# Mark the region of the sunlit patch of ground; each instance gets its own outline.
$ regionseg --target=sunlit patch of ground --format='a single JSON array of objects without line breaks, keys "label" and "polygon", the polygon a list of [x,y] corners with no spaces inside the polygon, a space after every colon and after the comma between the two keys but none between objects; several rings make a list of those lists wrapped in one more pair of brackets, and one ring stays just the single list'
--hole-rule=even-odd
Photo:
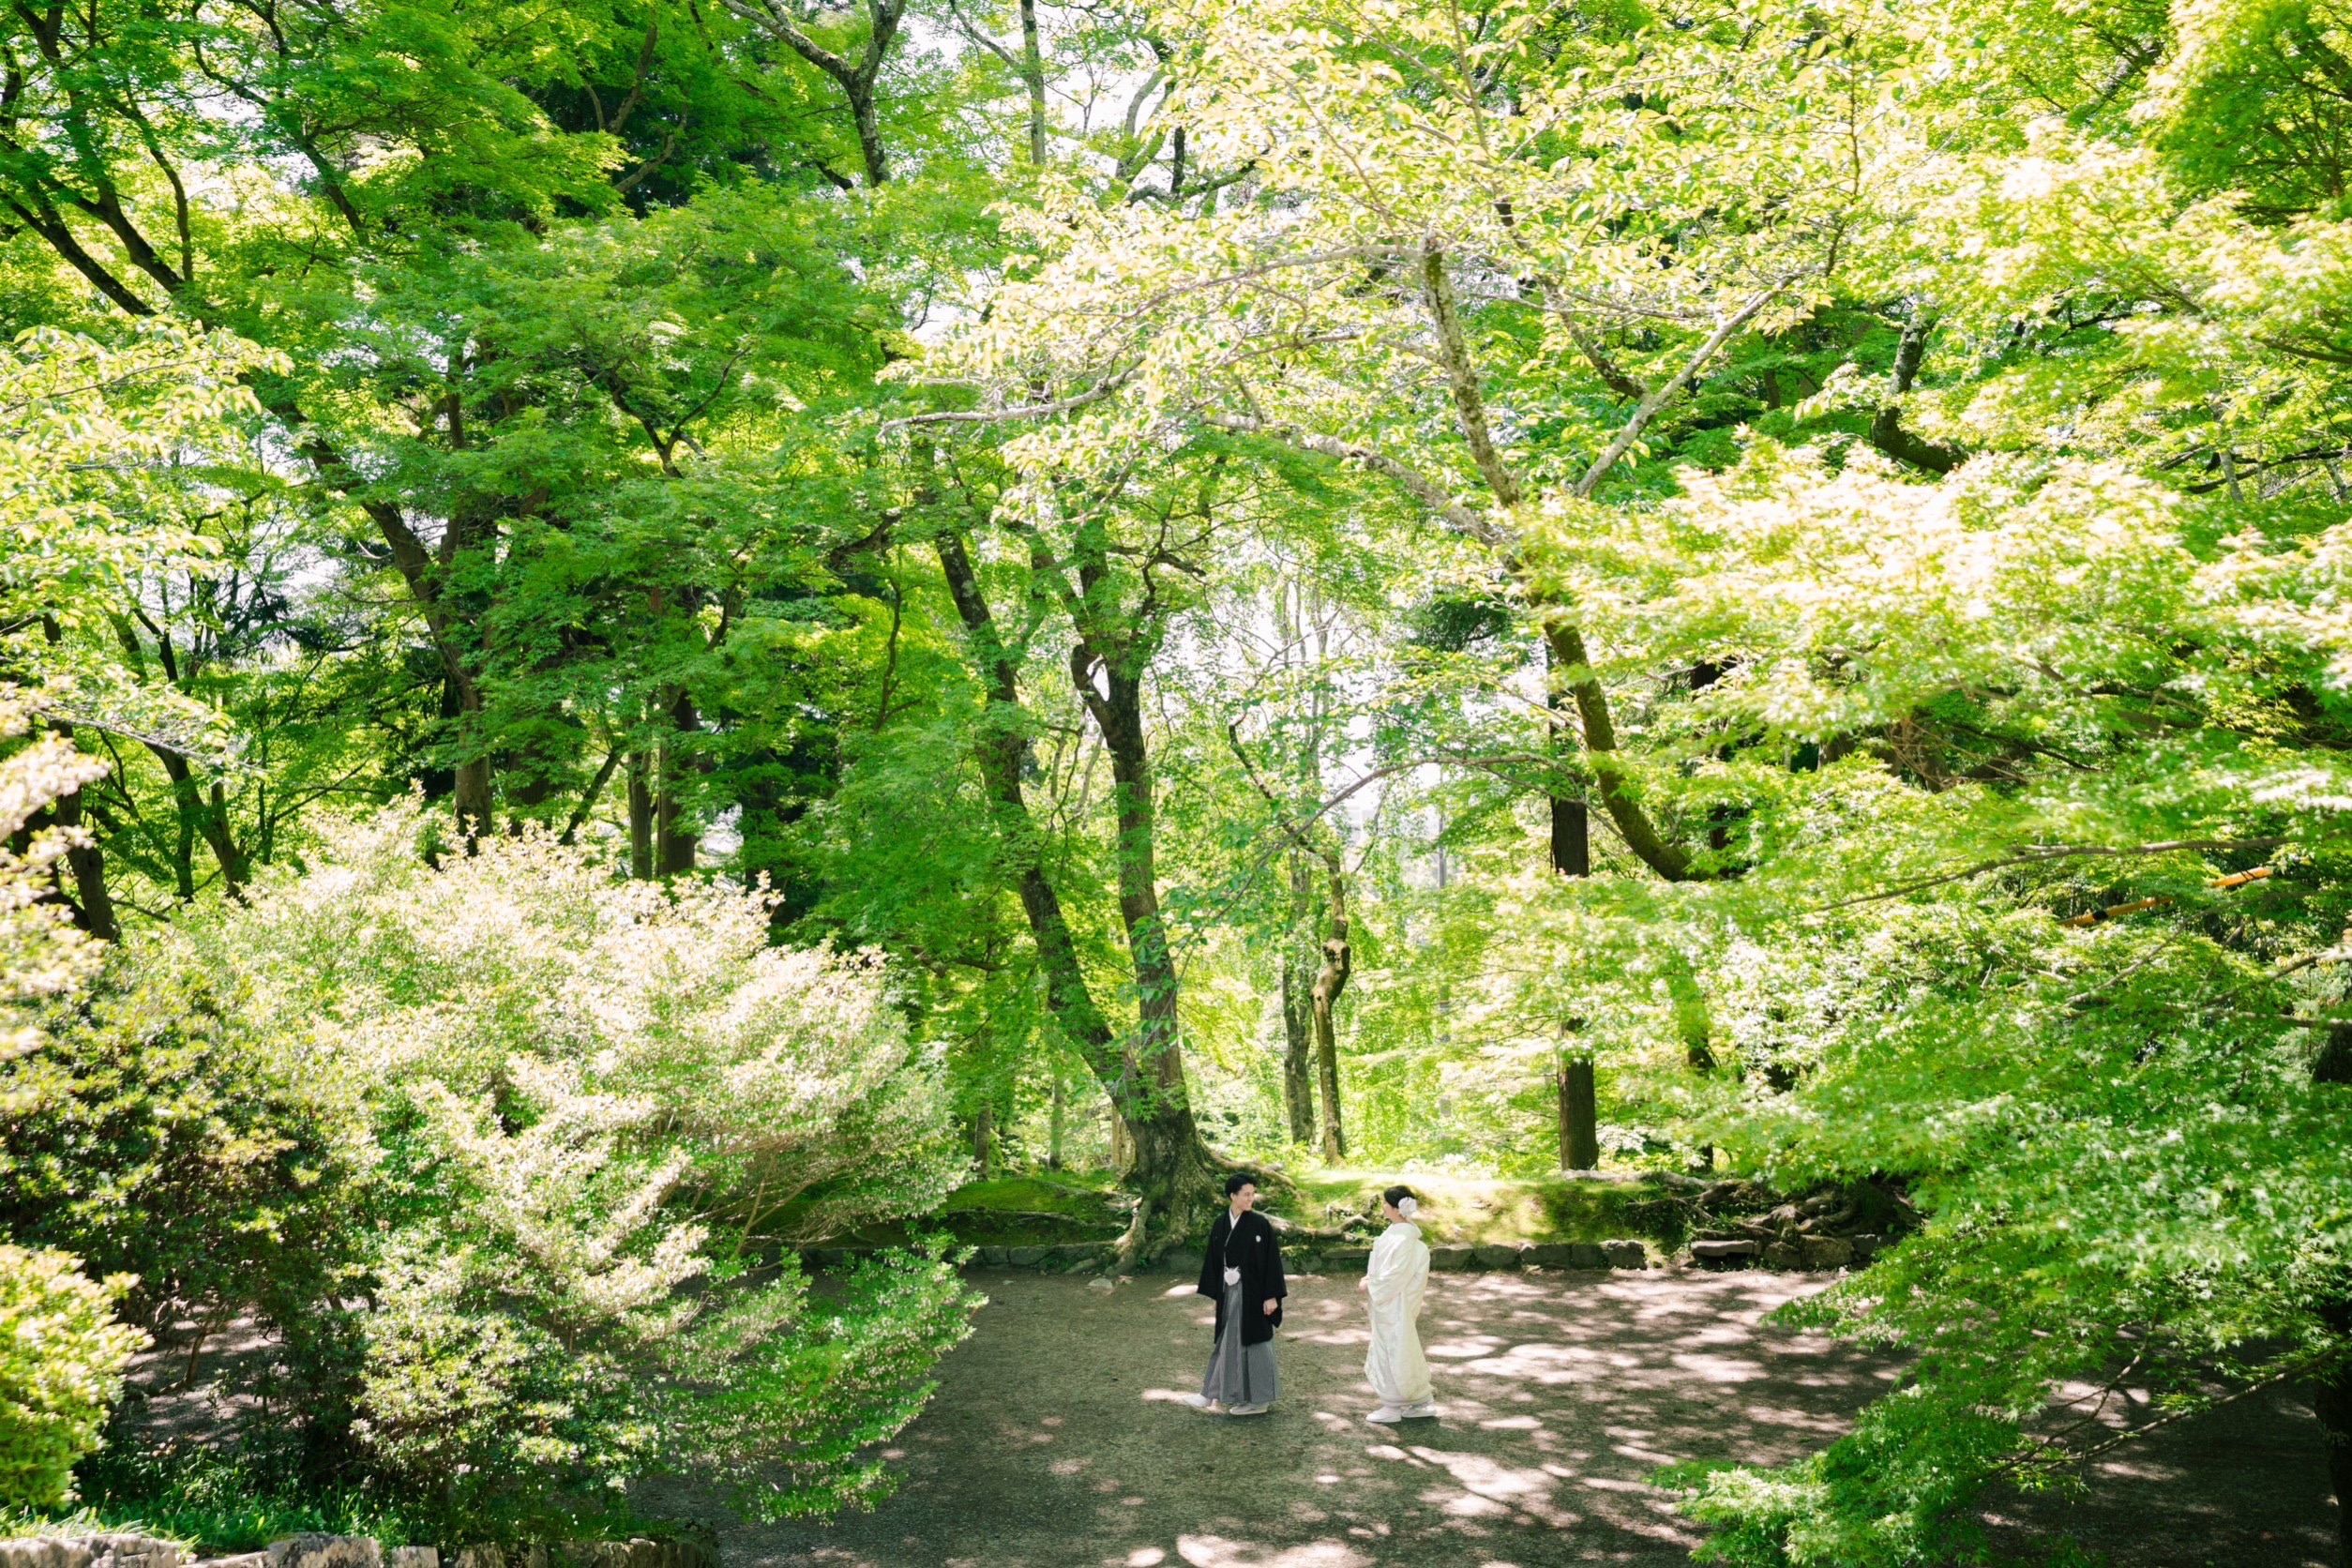
[{"label": "sunlit patch of ground", "polygon": [[[724,1530],[728,1568],[1541,1568],[1553,1564],[1680,1564],[1699,1535],[1646,1480],[1661,1464],[1701,1457],[1785,1462],[1825,1444],[1894,1376],[1892,1364],[1815,1334],[1795,1334],[1760,1322],[1772,1306],[1822,1282],[1798,1275],[1657,1273],[1434,1275],[1423,1324],[1442,1417],[1387,1429],[1368,1425],[1360,1298],[1348,1276],[1296,1280],[1279,1345],[1284,1399],[1270,1417],[1230,1421],[1185,1409],[1209,1346],[1210,1304],[1167,1275],[1138,1277],[1106,1293],[1077,1278],[990,1272],[974,1276],[990,1298],[972,1338],[942,1366],[940,1395],[897,1444],[902,1488],[873,1513],[831,1525]],[[2003,1545],[2021,1550],[2031,1529],[2062,1524],[2131,1568],[2297,1568],[2331,1561],[2332,1515],[2316,1426],[2284,1393],[2271,1405],[2165,1428],[2143,1450],[2118,1450],[2094,1505],[2003,1497],[1987,1512]]]}]

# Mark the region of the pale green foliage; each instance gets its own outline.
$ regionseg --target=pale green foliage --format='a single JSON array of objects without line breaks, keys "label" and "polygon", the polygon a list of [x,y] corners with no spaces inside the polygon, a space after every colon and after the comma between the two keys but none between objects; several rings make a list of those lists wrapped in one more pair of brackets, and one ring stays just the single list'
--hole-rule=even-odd
[{"label": "pale green foliage", "polygon": [[929,1365],[965,1333],[972,1301],[944,1261],[915,1255],[874,1265],[820,1308],[792,1259],[764,1263],[778,1230],[822,1232],[931,1210],[960,1176],[937,1060],[910,1043],[877,959],[769,946],[767,897],[721,884],[627,882],[597,858],[535,831],[428,863],[424,814],[410,803],[328,833],[307,872],[271,871],[242,906],[222,906],[133,945],[142,971],[204,975],[210,994],[236,998],[228,1026],[269,1048],[317,1095],[367,1108],[381,1236],[365,1266],[372,1307],[359,1313],[354,1433],[384,1479],[469,1521],[525,1519],[654,1470],[680,1470],[728,1485],[755,1513],[819,1512],[876,1495],[890,1479],[862,1450],[897,1430],[921,1408]]},{"label": "pale green foliage", "polygon": [[199,707],[152,691],[124,675],[110,618],[127,615],[139,597],[134,584],[148,574],[210,570],[217,552],[199,526],[209,503],[204,470],[238,443],[237,427],[260,409],[242,379],[250,372],[283,368],[284,358],[231,335],[154,322],[116,345],[47,328],[29,330],[0,353],[0,596],[16,626],[0,640],[20,666],[42,671],[28,699],[43,716],[170,737],[185,749],[211,752],[226,744],[216,719]]},{"label": "pale green foliage", "polygon": [[[2352,624],[2344,616],[2352,239],[2329,141],[2342,16],[2322,6],[1999,10],[1954,3],[1629,12],[1283,2],[1170,8],[1179,100],[1208,163],[1256,162],[1247,201],[1099,206],[1069,191],[1018,219],[1028,268],[923,368],[967,378],[984,407],[1048,409],[1004,448],[1024,477],[1003,510],[1047,525],[1148,448],[1216,444],[1350,462],[1419,508],[1421,551],[1534,623],[1575,628],[1592,673],[1543,788],[1597,804],[1590,882],[1530,871],[1532,814],[1474,776],[1427,793],[1453,820],[1455,887],[1431,890],[1396,848],[1357,988],[1366,1044],[1427,1103],[1419,1145],[1475,1123],[1448,1102],[1503,1098],[1571,1038],[1600,1055],[1615,1105],[1663,1157],[1713,1156],[1785,1185],[1894,1177],[1917,1204],[1918,1232],[1806,1316],[1909,1351],[1912,1375],[1829,1452],[1784,1470],[1692,1478],[1692,1504],[1728,1560],[1763,1566],[1918,1563],[1967,1547],[1967,1510],[1992,1480],[2061,1475],[2052,1391],[2122,1376],[2185,1409],[2232,1382],[2341,1366],[2345,1354],[2344,1067],[2314,1060],[2343,1005],[2344,817],[2352,798]],[[1469,761],[1550,745],[1536,723],[1463,694],[1380,745]],[[1667,405],[1692,409],[1685,467],[1650,460]],[[2144,921],[2084,932],[2054,919],[2129,900]],[[1677,854],[1626,853],[1630,843],[1628,799]],[[2224,893],[2212,880],[2261,863],[2277,875]]]},{"label": "pale green foliage", "polygon": [[[243,1013],[255,1030],[277,1033],[324,1070],[400,1083],[426,1080],[466,1100],[529,1088],[593,1095],[614,1131],[630,1118],[653,1125],[681,1163],[668,1180],[761,1235],[788,1204],[790,1237],[835,1235],[870,1217],[926,1212],[960,1178],[961,1159],[944,1144],[937,1061],[912,1045],[892,1005],[879,957],[770,946],[767,897],[721,883],[656,884],[618,879],[599,857],[533,832],[425,862],[426,818],[412,803],[335,833],[305,875],[284,870],[264,879],[250,903],[190,934],[203,959],[247,988]],[[544,1157],[561,1161],[562,1136],[550,1131]]]},{"label": "pale green foliage", "polygon": [[95,1283],[77,1273],[78,1260],[62,1253],[0,1244],[0,1505],[52,1507],[71,1500],[71,1465],[97,1446],[108,1411],[122,1391],[123,1373],[131,1357],[148,1343],[145,1334],[113,1320],[113,1308],[126,1282]]},{"label": "pale green foliage", "polygon": [[[1578,601],[1623,669],[1654,667],[1669,649],[1738,648],[1738,667],[1678,711],[1657,740],[1656,762],[1694,769],[1748,798],[1760,790],[1782,798],[1770,875],[1815,886],[1830,855],[1851,876],[1859,853],[1890,878],[1935,871],[1958,854],[2028,831],[2073,842],[2160,832],[2185,814],[2221,822],[2240,812],[2330,814],[2352,803],[2352,782],[2334,755],[2219,728],[2178,742],[2156,766],[2094,774],[2058,766],[1923,798],[1860,779],[1800,780],[1782,765],[1793,746],[1896,724],[1950,692],[1982,704],[1980,722],[2067,759],[2098,755],[2106,745],[2115,691],[2143,685],[2191,691],[2216,712],[2253,712],[2272,701],[2283,680],[2342,690],[2352,676],[2352,632],[2343,602],[2348,527],[2283,540],[2249,527],[2200,550],[2191,546],[2230,521],[2121,466],[1978,461],[1937,487],[1906,481],[1865,449],[1832,473],[1812,453],[1784,454],[1765,445],[1725,477],[1687,475],[1684,496],[1634,528],[1598,507],[1564,507],[1545,537],[1560,551],[1543,575]],[[1758,750],[1737,765],[1715,760],[1728,735],[1755,741]],[[1908,831],[1861,837],[1862,824],[1881,812],[1899,813]]]},{"label": "pale green foliage", "polygon": [[[129,1281],[93,1282],[77,1273],[78,1259],[58,1251],[0,1244],[0,1504],[50,1507],[71,1500],[71,1465],[97,1446],[108,1411],[121,1391],[123,1370],[147,1335],[113,1320],[113,1307]],[[35,836],[23,853],[0,847],[0,998],[13,1012],[29,1001],[50,998],[77,988],[93,967],[97,952],[66,924],[53,904],[39,901],[47,890],[47,873],[74,836],[52,827]],[[103,770],[60,739],[45,738],[0,763],[0,840],[16,835],[35,811]],[[27,1024],[0,1034],[0,1062],[38,1047],[40,1033]],[[24,716],[11,695],[0,707],[0,732],[21,732]],[[0,1113],[14,1108],[0,1095]]]},{"label": "pale green foliage", "polygon": [[[1851,214],[1911,165],[1909,143],[1857,134],[1881,115],[1883,88],[1863,72],[1878,23],[1863,7],[1841,17],[1862,38],[1850,53],[1815,49],[1819,12],[1710,10],[1675,28],[1561,27],[1551,7],[1512,3],[1470,21],[1452,8],[1394,3],[1335,11],[1315,0],[1188,7],[1164,20],[1185,45],[1176,99],[1206,162],[1254,169],[1253,199],[1187,213],[1147,203],[1099,207],[1074,189],[1012,219],[1033,252],[1034,273],[996,293],[986,319],[952,334],[923,371],[971,376],[988,401],[1020,406],[1040,374],[1093,403],[1092,387],[1121,385],[1120,397],[1016,437],[1005,450],[1036,485],[1049,473],[1098,474],[1187,416],[1253,430],[1287,425],[1353,442],[1377,427],[1379,452],[1455,490],[1468,477],[1425,341],[1425,258],[1446,257],[1470,309],[1530,279],[1523,303],[1671,323],[1678,333],[1635,363],[1647,372],[1688,354],[1681,338],[1762,296],[1765,323],[1798,319]],[[1555,415],[1590,428],[1591,415],[1532,384],[1502,398],[1509,425]],[[1573,479],[1614,418],[1581,451],[1551,451],[1534,461],[1537,479]],[[1526,369],[1544,369],[1577,350],[1556,321]],[[1507,71],[1515,83],[1508,113],[1487,101],[1486,78]],[[1670,120],[1644,99],[1673,101]]]},{"label": "pale green foliage", "polygon": [[[76,989],[96,968],[100,953],[68,924],[65,912],[48,897],[53,867],[83,836],[77,830],[50,826],[32,835],[22,852],[0,843],[0,1005],[16,1014],[26,1004]],[[104,773],[104,764],[81,755],[64,739],[47,735],[0,763],[0,839],[13,838],[43,807]],[[28,1023],[0,1032],[0,1063],[20,1056],[38,1046],[41,1035]],[[0,688],[0,736],[23,733],[27,715],[14,688]],[[0,1111],[10,1108],[0,1094]]]}]

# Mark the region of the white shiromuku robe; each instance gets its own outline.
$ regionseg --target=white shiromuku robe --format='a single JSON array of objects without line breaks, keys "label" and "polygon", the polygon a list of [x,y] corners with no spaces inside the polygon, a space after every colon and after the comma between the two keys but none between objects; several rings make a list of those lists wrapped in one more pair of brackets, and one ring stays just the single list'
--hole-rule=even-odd
[{"label": "white shiromuku robe", "polygon": [[1429,1252],[1416,1225],[1401,1222],[1391,1225],[1374,1245],[1365,1274],[1372,1331],[1364,1374],[1384,1404],[1402,1408],[1421,1404],[1432,1398],[1431,1380],[1416,1328],[1429,1268]]}]

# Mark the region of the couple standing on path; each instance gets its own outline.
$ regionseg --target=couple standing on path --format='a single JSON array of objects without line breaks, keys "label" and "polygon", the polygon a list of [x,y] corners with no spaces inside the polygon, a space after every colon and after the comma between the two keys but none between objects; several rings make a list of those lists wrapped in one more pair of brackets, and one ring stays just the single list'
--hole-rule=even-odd
[{"label": "couple standing on path", "polygon": [[[1277,1237],[1265,1216],[1253,1213],[1257,1185],[1247,1174],[1236,1172],[1227,1180],[1228,1212],[1214,1222],[1209,1237],[1198,1290],[1216,1303],[1215,1342],[1200,1392],[1184,1400],[1192,1408],[1238,1416],[1265,1414],[1278,1395],[1274,1340],[1287,1289]],[[1383,1213],[1391,1223],[1373,1249],[1361,1288],[1368,1293],[1372,1334],[1364,1372],[1382,1404],[1366,1418],[1379,1425],[1437,1415],[1428,1372],[1416,1325],[1429,1266],[1429,1252],[1411,1218],[1419,1203],[1409,1188],[1398,1184],[1383,1192]]]}]

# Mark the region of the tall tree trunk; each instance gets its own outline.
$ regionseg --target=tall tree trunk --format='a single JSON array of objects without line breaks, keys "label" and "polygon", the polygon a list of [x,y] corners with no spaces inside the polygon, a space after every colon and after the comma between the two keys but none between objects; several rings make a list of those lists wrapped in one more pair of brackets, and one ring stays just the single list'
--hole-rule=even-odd
[{"label": "tall tree trunk", "polygon": [[993,1106],[985,1100],[978,1108],[974,1121],[973,1139],[975,1159],[981,1179],[985,1181],[994,1179]]},{"label": "tall tree trunk", "polygon": [[201,790],[193,770],[183,753],[151,741],[147,747],[162,767],[172,789],[178,829],[178,849],[175,870],[178,896],[184,903],[195,896],[192,859],[193,846],[200,837],[214,853],[227,893],[235,897],[245,882],[245,858],[228,833],[225,790],[219,782],[212,785],[208,795]]},{"label": "tall tree trunk", "polygon": [[[665,876],[694,870],[700,836],[691,829],[683,796],[687,777],[699,769],[699,758],[673,742],[660,749],[658,790],[655,805],[655,826],[657,871]],[[681,735],[700,731],[699,712],[690,698],[681,693],[671,708],[672,731]]]},{"label": "tall tree trunk", "polygon": [[[1590,1053],[1569,1052],[1560,1057],[1555,1078],[1558,1104],[1559,1160],[1561,1170],[1587,1170],[1598,1168],[1596,1065]],[[1560,875],[1582,878],[1591,875],[1589,809],[1585,801],[1554,795],[1549,801],[1549,859],[1552,869]],[[1574,747],[1564,735],[1560,684],[1556,677],[1548,682],[1546,707],[1551,710],[1550,748],[1557,753]],[[1545,642],[1546,670],[1557,671],[1559,655],[1548,638]]]},{"label": "tall tree trunk", "polygon": [[[103,851],[95,841],[68,849],[66,863],[75,887],[73,920],[87,935],[106,942],[119,939],[119,927],[104,876]],[[57,797],[51,808],[55,822],[62,827],[80,828],[83,824],[83,803],[80,790]]]},{"label": "tall tree trunk", "polygon": [[[399,571],[419,609],[450,689],[455,695],[457,743],[463,759],[454,766],[453,806],[460,837],[469,843],[494,831],[493,773],[484,729],[485,702],[478,684],[464,656],[466,606],[452,606],[445,593],[444,578],[461,554],[495,533],[494,522],[471,516],[469,507],[454,509],[437,552],[428,550],[410,526],[397,503],[362,499],[360,505],[377,524]],[[302,450],[329,484],[360,490],[366,483],[324,440],[314,436],[303,442]],[[299,409],[279,410],[289,420],[300,420]],[[463,444],[460,426],[453,428],[453,443]]]},{"label": "tall tree trunk", "polygon": [[1020,0],[1019,10],[1023,46],[1021,73],[1028,92],[1029,103],[1029,157],[1032,166],[1042,168],[1047,160],[1047,96],[1035,0]]},{"label": "tall tree trunk", "polygon": [[[1020,778],[1029,755],[1028,720],[1018,691],[1017,662],[999,636],[962,539],[943,531],[934,544],[990,702],[975,748],[1008,873],[1016,883],[1046,980],[1048,1007],[1062,1032],[1110,1096],[1118,1130],[1123,1130],[1132,1153],[1126,1183],[1139,1201],[1119,1248],[1122,1262],[1156,1255],[1208,1222],[1219,1201],[1218,1164],[1200,1138],[1185,1095],[1167,1093],[1159,1076],[1173,1063],[1181,1090],[1182,1059],[1168,1051],[1156,1062],[1139,1050],[1123,1050],[1088,985],[1058,895],[1043,870],[1041,836],[1028,811]],[[1172,1010],[1172,988],[1160,1002]]]},{"label": "tall tree trunk", "polygon": [[[454,810],[461,836],[470,841],[488,835],[493,830],[494,796],[492,765],[487,755],[458,763],[455,770]],[[478,708],[468,713],[478,715]]]},{"label": "tall tree trunk", "polygon": [[[1326,828],[1293,821],[1279,797],[1259,775],[1241,741],[1237,724],[1228,724],[1228,737],[1237,760],[1276,816],[1292,845],[1292,890],[1303,901],[1307,893],[1303,867],[1309,853],[1321,862],[1326,879],[1325,934],[1319,947],[1321,963],[1308,991],[1308,1006],[1319,1085],[1321,1150],[1324,1159],[1335,1161],[1346,1155],[1336,1048],[1335,1010],[1352,969],[1349,913],[1347,907],[1344,843]],[[1286,1007],[1289,1000],[1289,973],[1286,967]]]},{"label": "tall tree trunk", "polygon": [[1123,1176],[1131,1168],[1134,1158],[1134,1143],[1125,1123],[1113,1103],[1108,1109],[1108,1157],[1111,1169]]},{"label": "tall tree trunk", "polygon": [[1140,675],[1105,659],[1082,636],[1071,651],[1070,671],[1074,687],[1094,719],[1111,762],[1116,833],[1114,862],[1120,891],[1119,903],[1138,999],[1138,1025],[1134,1052],[1157,1094],[1180,1104],[1187,1098],[1178,1018],[1179,986],[1156,890],[1154,786],[1149,761]]},{"label": "tall tree trunk", "polygon": [[655,874],[654,843],[654,798],[650,779],[655,764],[655,754],[641,752],[630,755],[627,766],[627,801],[631,878],[649,881]]},{"label": "tall tree trunk", "polygon": [[[1555,794],[1549,797],[1549,859],[1554,872],[1580,878],[1591,875],[1589,809],[1585,800]],[[1558,674],[1558,655],[1548,638],[1544,644],[1546,671],[1547,749],[1557,755],[1573,754],[1576,745],[1567,730],[1568,721],[1562,710],[1562,688]]]},{"label": "tall tree trunk", "polygon": [[1562,875],[1583,877],[1591,875],[1589,810],[1585,801],[1554,798],[1549,801],[1550,821],[1549,847],[1552,868]]},{"label": "tall tree trunk", "polygon": [[1587,1054],[1562,1054],[1558,1069],[1560,1158],[1560,1169],[1577,1171],[1596,1169],[1600,1161],[1597,1136],[1597,1089],[1593,1060]]}]

